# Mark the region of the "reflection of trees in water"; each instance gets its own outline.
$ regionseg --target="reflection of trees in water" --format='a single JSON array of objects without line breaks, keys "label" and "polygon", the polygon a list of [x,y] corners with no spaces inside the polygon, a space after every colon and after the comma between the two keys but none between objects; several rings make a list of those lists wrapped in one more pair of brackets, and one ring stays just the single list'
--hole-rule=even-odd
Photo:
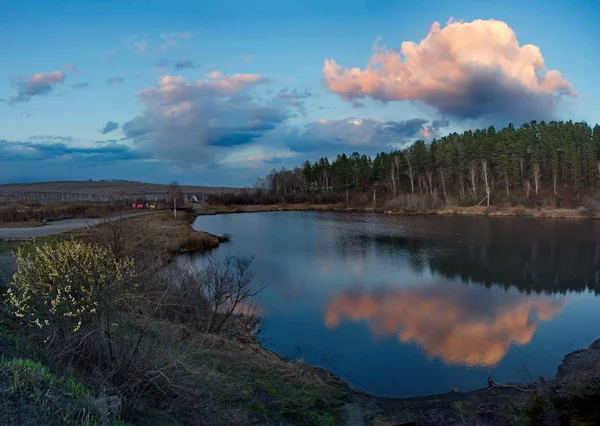
[{"label": "reflection of trees in water", "polygon": [[480,287],[472,287],[450,282],[441,282],[430,286],[415,288],[368,291],[348,290],[333,298],[326,309],[324,322],[328,328],[334,328],[344,321],[365,321],[375,335],[397,335],[400,342],[417,342],[430,357],[438,357],[448,364],[465,364],[469,366],[495,366],[505,356],[513,343],[524,345],[530,342],[540,321],[549,321],[563,306],[567,299],[544,296],[527,296],[515,291],[508,292],[498,289],[487,290]]},{"label": "reflection of trees in water", "polygon": [[339,235],[336,246],[342,250],[359,247],[363,254],[376,250],[380,254],[392,255],[403,254],[415,270],[422,271],[428,267],[434,272],[449,278],[459,278],[466,282],[475,282],[486,286],[501,285],[507,288],[513,286],[524,292],[565,293],[569,291],[582,291],[588,289],[600,294],[600,232],[596,229],[579,222],[580,227],[561,225],[544,226],[524,220],[519,222],[498,220],[496,224],[484,223],[467,230],[461,229],[461,234],[456,236],[446,234],[438,236],[401,235],[363,234]]}]

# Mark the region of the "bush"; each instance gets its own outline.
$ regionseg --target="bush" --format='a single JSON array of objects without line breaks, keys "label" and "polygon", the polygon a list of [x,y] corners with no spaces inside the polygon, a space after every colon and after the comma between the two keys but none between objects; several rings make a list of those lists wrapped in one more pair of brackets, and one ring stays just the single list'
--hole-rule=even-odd
[{"label": "bush", "polygon": [[20,247],[17,256],[17,270],[7,292],[7,298],[15,315],[23,320],[30,327],[49,330],[44,333],[58,338],[57,344],[69,335],[98,322],[105,328],[110,327],[106,313],[113,309],[122,292],[132,285],[135,273],[133,262],[129,259],[117,260],[112,257],[108,250],[96,244],[88,244],[76,241],[56,241],[37,247],[32,255],[25,255]]},{"label": "bush", "polygon": [[207,384],[207,371],[200,362],[207,348],[178,340],[178,334],[195,330],[202,341],[204,333],[231,333],[238,327],[247,339],[249,322],[229,321],[239,313],[249,313],[253,296],[260,290],[252,287],[251,258],[231,256],[220,262],[210,256],[204,268],[190,272],[179,270],[148,274],[143,264],[138,264],[119,251],[119,257],[107,246],[77,241],[60,241],[45,244],[26,256],[21,249],[17,255],[17,270],[8,291],[7,298],[12,311],[22,322],[29,341],[42,350],[47,359],[75,369],[105,392],[122,398],[124,411],[128,416],[137,418],[151,407],[169,407],[183,416],[191,415],[194,419],[206,417],[193,410],[208,410],[205,394],[218,392],[218,388],[204,389],[202,383]]}]

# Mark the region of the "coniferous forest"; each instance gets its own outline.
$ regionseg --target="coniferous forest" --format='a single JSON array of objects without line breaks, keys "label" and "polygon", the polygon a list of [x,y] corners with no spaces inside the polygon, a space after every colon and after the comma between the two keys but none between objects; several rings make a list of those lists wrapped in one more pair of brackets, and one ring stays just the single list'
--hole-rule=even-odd
[{"label": "coniferous forest", "polygon": [[359,193],[363,204],[410,195],[429,199],[428,206],[461,205],[518,203],[548,207],[578,207],[587,199],[594,198],[600,187],[600,125],[592,127],[585,123],[563,122],[539,122],[532,121],[517,128],[511,124],[501,129],[489,128],[450,134],[427,143],[420,139],[404,149],[379,153],[372,157],[355,152],[349,155],[340,153],[335,159],[322,158],[312,163],[308,161],[292,170],[273,170],[265,179],[258,179],[255,188],[282,197],[286,201],[306,201],[300,194],[321,194],[325,199],[343,201],[357,200]]}]

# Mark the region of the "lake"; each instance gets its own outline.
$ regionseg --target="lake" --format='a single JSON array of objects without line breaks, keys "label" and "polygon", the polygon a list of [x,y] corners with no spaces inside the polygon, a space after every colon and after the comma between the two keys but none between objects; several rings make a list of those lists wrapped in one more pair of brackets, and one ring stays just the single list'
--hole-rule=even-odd
[{"label": "lake", "polygon": [[[259,297],[259,310],[264,319],[264,330],[258,335],[265,346],[290,359],[324,367],[348,382],[352,387],[378,396],[403,397],[486,387],[489,373],[497,383],[534,381],[553,376],[565,353],[584,348],[600,336],[600,221],[573,221],[451,216],[406,216],[329,212],[271,212],[197,217],[193,227],[218,235],[229,234],[232,240],[215,250],[216,257],[232,254],[252,255],[256,285],[269,284]],[[201,263],[201,258],[186,259]]]}]

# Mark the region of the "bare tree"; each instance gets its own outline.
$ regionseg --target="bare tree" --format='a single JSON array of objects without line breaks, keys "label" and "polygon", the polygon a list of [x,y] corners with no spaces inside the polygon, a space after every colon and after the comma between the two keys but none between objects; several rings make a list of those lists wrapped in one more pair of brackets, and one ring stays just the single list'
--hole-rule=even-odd
[{"label": "bare tree", "polygon": [[524,182],[524,188],[526,195],[527,198],[531,197],[530,196],[531,188],[531,184],[528,178]]},{"label": "bare tree", "polygon": [[538,163],[533,164],[533,175],[536,195],[538,194],[539,190],[539,185],[541,174],[540,167]]},{"label": "bare tree", "polygon": [[411,193],[415,194],[414,193],[414,172],[411,161],[411,154],[409,150],[408,149],[403,151],[403,154],[407,163],[407,169],[406,173],[410,179],[411,185]]},{"label": "bare tree", "polygon": [[466,198],[466,193],[464,185],[464,177],[462,173],[460,173],[459,178],[460,185],[459,190],[459,195],[462,201],[463,200]]},{"label": "bare tree", "polygon": [[241,305],[248,302],[265,288],[263,287],[256,289],[251,285],[254,277],[251,269],[252,257],[229,256],[220,264],[214,256],[209,256],[206,266],[200,275],[200,281],[211,315],[208,326],[209,332],[218,332],[231,316],[239,309]]},{"label": "bare tree", "polygon": [[429,189],[430,195],[434,196],[433,195],[433,171],[429,170],[428,170],[425,172],[429,186]]},{"label": "bare tree", "polygon": [[175,219],[177,216],[177,207],[182,205],[183,203],[183,194],[181,189],[179,185],[176,181],[173,181],[170,186],[171,204],[172,202],[174,215]]},{"label": "bare tree", "polygon": [[396,182],[394,184],[394,195],[398,194],[397,193],[398,188],[400,180],[400,163],[401,157],[398,155],[394,155],[392,159],[392,167],[396,167],[395,168],[394,178]]},{"label": "bare tree", "polygon": [[448,174],[444,168],[440,168],[439,171],[440,177],[440,181],[442,185],[444,197],[445,200],[447,200],[446,183],[446,182],[448,178]]},{"label": "bare tree", "polygon": [[397,195],[396,174],[396,170],[395,161],[390,162],[390,175],[389,173],[390,187],[391,185],[393,195],[395,196]]},{"label": "bare tree", "polygon": [[468,178],[471,185],[470,191],[473,198],[475,200],[477,196],[477,167],[475,162],[472,162],[469,167],[468,174]]},{"label": "bare tree", "polygon": [[486,193],[487,203],[488,208],[490,204],[490,193],[489,178],[490,172],[487,159],[482,159],[481,162],[481,175],[484,181]]},{"label": "bare tree", "polygon": [[521,179],[524,185],[525,180],[524,165],[524,159],[525,158],[521,157],[519,159],[519,165],[520,169]]}]

